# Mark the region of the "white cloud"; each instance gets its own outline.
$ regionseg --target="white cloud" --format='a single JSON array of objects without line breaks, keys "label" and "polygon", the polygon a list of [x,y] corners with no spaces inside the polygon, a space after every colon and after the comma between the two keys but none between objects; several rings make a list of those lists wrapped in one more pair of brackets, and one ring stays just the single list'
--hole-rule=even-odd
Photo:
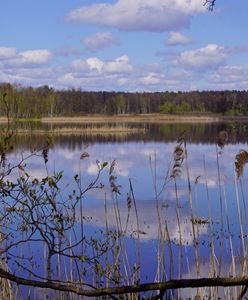
[{"label": "white cloud", "polygon": [[41,49],[24,51],[22,52],[16,53],[14,48],[9,48],[13,50],[11,50],[7,51],[3,49],[9,49],[7,48],[2,48],[1,47],[0,56],[2,51],[2,56],[6,55],[5,56],[4,64],[10,67],[16,68],[20,67],[24,67],[28,68],[36,66],[41,66],[48,63],[51,59],[53,55],[52,54],[51,52],[46,49]]},{"label": "white cloud", "polygon": [[86,61],[80,59],[76,59],[71,62],[71,66],[74,71],[79,72],[86,72],[90,70],[89,65]]},{"label": "white cloud", "polygon": [[95,163],[90,163],[90,164],[87,168],[87,173],[90,175],[97,175],[99,171],[99,168],[97,164]]},{"label": "white cloud", "polygon": [[[29,50],[18,53],[14,48],[0,47],[0,81],[20,84],[25,85],[37,86],[45,84],[59,88],[79,88],[87,90],[112,90],[135,91],[148,91],[204,89],[208,88],[217,89],[247,89],[248,79],[248,68],[244,65],[240,66],[230,65],[227,64],[229,56],[236,54],[232,49],[212,44],[205,47],[179,53],[172,59],[159,63],[134,64],[126,54],[107,60],[99,56],[94,56],[86,58],[77,58],[68,62],[55,61],[53,53],[46,49]],[[200,78],[198,72],[206,69]]]},{"label": "white cloud", "polygon": [[201,1],[197,0],[152,0],[154,1],[146,0],[119,0],[112,4],[106,3],[102,3],[85,6],[80,7],[70,12],[67,17],[67,20],[81,23],[102,25],[116,28],[127,31],[149,31],[160,32],[177,29],[189,26],[191,16],[205,11]]},{"label": "white cloud", "polygon": [[51,78],[55,78],[55,73],[54,69],[47,67],[39,67],[35,68],[31,68],[33,69],[25,68],[18,68],[18,72],[16,68],[13,68],[8,70],[8,74],[11,76],[15,76],[21,78],[26,78],[44,80],[44,82],[49,79]]},{"label": "white cloud", "polygon": [[146,85],[157,85],[161,83],[161,78],[160,78],[156,75],[158,74],[150,73],[149,74],[145,76],[140,78],[140,80],[139,80],[141,84]]},{"label": "white cloud", "polygon": [[15,48],[4,47],[0,47],[0,60],[10,59],[11,58],[15,57],[17,53]]},{"label": "white cloud", "polygon": [[103,68],[104,64],[104,62],[99,59],[95,57],[94,57],[87,59],[86,62],[88,65],[90,70],[93,71],[101,72]]},{"label": "white cloud", "polygon": [[226,60],[228,56],[228,54],[225,48],[221,46],[219,46],[215,44],[208,44],[206,47],[188,51],[182,52],[179,57],[175,60],[175,64],[193,68],[202,69],[210,68],[209,69],[215,68],[226,63]]},{"label": "white cloud", "polygon": [[47,64],[52,57],[52,53],[49,51],[45,49],[40,49],[38,50],[32,50],[21,52],[19,53],[19,57],[15,60],[14,64],[23,66],[24,65],[40,65]]},{"label": "white cloud", "polygon": [[4,73],[5,72],[0,71],[0,82],[9,82],[10,81],[9,76]]},{"label": "white cloud", "polygon": [[119,57],[112,61],[109,61],[104,64],[104,71],[108,73],[130,73],[134,70],[132,65],[130,64],[129,57],[126,55],[122,55],[124,56]]},{"label": "white cloud", "polygon": [[129,79],[127,78],[122,78],[124,77],[117,79],[117,85],[120,86],[128,86],[129,82]]},{"label": "white cloud", "polygon": [[169,37],[167,41],[166,42],[167,45],[175,46],[176,45],[184,45],[192,43],[192,39],[191,38],[184,35],[179,32],[175,32],[173,31],[169,33]]},{"label": "white cloud", "polygon": [[99,32],[95,34],[86,38],[82,41],[86,49],[92,51],[97,51],[110,46],[113,45],[117,45],[119,44],[119,40],[115,37],[113,36],[111,32]]},{"label": "white cloud", "polygon": [[81,83],[77,81],[79,80],[75,80],[74,74],[71,72],[69,73],[63,74],[62,73],[59,77],[57,81],[57,84],[62,87],[69,87],[73,86],[74,87]]},{"label": "white cloud", "polygon": [[19,53],[20,57],[22,58],[24,63],[38,64],[42,64],[46,63],[51,59],[52,55],[53,54],[49,51],[45,49],[40,49],[38,50],[32,50],[26,51]]},{"label": "white cloud", "polygon": [[248,67],[244,65],[243,66],[233,65],[225,65],[227,66],[222,66],[215,70],[206,77],[206,82],[216,89],[221,90],[246,90],[248,85]]},{"label": "white cloud", "polygon": [[[140,237],[141,241],[154,240],[158,239],[159,226],[155,202],[147,200],[143,201],[139,200],[137,203],[139,223],[139,228],[137,228],[137,217],[132,203],[130,212],[128,210],[126,201],[119,201],[118,208],[118,216],[121,220],[121,224],[126,224],[127,217],[129,213],[129,221],[127,225],[127,235],[137,237],[137,230],[140,229]],[[176,210],[175,201],[168,200],[164,203],[160,202],[159,206],[162,228],[165,228],[166,223],[171,241],[179,244],[180,238],[180,233],[176,215]],[[188,246],[192,245],[193,241],[192,226],[190,213],[188,208],[183,208],[180,212],[180,221],[181,239],[182,245]],[[106,217],[103,206],[93,207],[85,207],[84,211],[86,222],[95,226],[102,227],[106,226]],[[107,207],[107,217],[109,222],[108,226],[115,227],[116,225],[116,211],[113,205],[109,204]],[[207,233],[208,228],[208,224],[197,227],[199,235]]]},{"label": "white cloud", "polygon": [[96,57],[92,57],[85,60],[74,60],[71,65],[72,65],[74,71],[79,72],[81,72],[85,74],[88,72],[94,72],[98,74],[122,74],[129,73],[133,72],[134,68],[130,62],[129,58],[126,54],[122,56],[117,58],[113,60],[107,61],[103,61]]},{"label": "white cloud", "polygon": [[217,83],[237,83],[245,81],[246,83],[248,80],[248,69],[242,66],[225,66],[219,68],[212,74],[208,78],[210,82]]},{"label": "white cloud", "polygon": [[80,88],[90,90],[114,90],[135,91],[157,91],[166,89],[171,90],[186,89],[189,87],[189,83],[192,79],[186,71],[180,73],[178,69],[176,74],[172,68],[168,68],[165,64],[157,64],[134,65],[126,54],[111,60],[103,60],[97,57],[91,57],[87,59],[79,59],[73,60],[70,64],[70,69],[68,68],[66,73],[61,74],[57,80],[57,84],[62,87],[68,87],[68,86],[76,88],[80,86]]}]

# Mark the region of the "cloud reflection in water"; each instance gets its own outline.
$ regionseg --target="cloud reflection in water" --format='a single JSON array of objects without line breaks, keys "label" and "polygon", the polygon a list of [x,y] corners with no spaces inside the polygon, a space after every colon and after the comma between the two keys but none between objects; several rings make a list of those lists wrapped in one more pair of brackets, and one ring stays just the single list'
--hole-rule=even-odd
[{"label": "cloud reflection in water", "polygon": [[[126,227],[126,236],[137,237],[139,229],[139,236],[142,242],[146,242],[150,240],[157,239],[159,230],[158,213],[155,200],[137,201],[138,221],[140,226],[137,226],[137,220],[134,207],[132,206],[129,211],[126,201],[119,201],[118,208],[122,230],[124,232]],[[193,241],[192,225],[190,211],[186,205],[177,209],[175,202],[169,201],[163,202],[159,200],[158,207],[163,231],[165,230],[165,226],[167,225],[170,238],[171,241],[178,244],[180,240],[179,226],[177,216],[177,210],[180,216],[180,226],[183,245],[192,245]],[[95,227],[104,228],[106,225],[106,218],[109,227],[116,228],[117,226],[116,207],[112,204],[107,204],[107,212],[105,215],[104,205],[100,205],[92,207],[84,207],[84,214],[86,223]],[[208,224],[198,225],[198,234],[201,235],[206,234],[208,229]]]}]

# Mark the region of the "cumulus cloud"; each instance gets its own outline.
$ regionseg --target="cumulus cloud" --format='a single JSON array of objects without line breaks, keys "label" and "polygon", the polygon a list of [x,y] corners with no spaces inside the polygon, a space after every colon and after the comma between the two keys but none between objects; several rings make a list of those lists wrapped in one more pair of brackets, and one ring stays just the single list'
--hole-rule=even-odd
[{"label": "cumulus cloud", "polygon": [[79,59],[75,59],[77,60],[73,60],[71,63],[72,70],[76,71],[77,72],[86,72],[90,70],[89,63],[88,65],[87,61]]},{"label": "cumulus cloud", "polygon": [[3,67],[5,67],[9,69],[14,68],[12,69],[19,68],[41,67],[46,64],[50,61],[53,55],[51,52],[46,49],[43,49],[29,50],[21,52],[17,52],[15,48],[1,47],[0,48],[0,62],[2,63]]},{"label": "cumulus cloud", "polygon": [[206,82],[216,89],[221,90],[246,90],[248,85],[248,67],[244,65],[243,66],[235,65],[227,65],[225,66],[221,66],[215,70],[206,77]]},{"label": "cumulus cloud", "polygon": [[161,78],[157,75],[159,74],[154,73],[150,73],[145,76],[140,78],[139,80],[141,84],[146,85],[157,85],[161,83]]},{"label": "cumulus cloud", "polygon": [[122,55],[124,56],[119,57],[113,61],[106,62],[104,66],[104,71],[108,73],[130,73],[133,71],[133,67],[130,63],[129,58],[127,55]]},{"label": "cumulus cloud", "polygon": [[180,45],[184,45],[192,43],[193,39],[184,35],[179,32],[175,32],[173,31],[169,33],[169,37],[167,41],[166,42],[167,45],[173,46]]},{"label": "cumulus cloud", "polygon": [[198,69],[212,69],[224,64],[225,64],[228,56],[228,52],[224,47],[216,45],[217,44],[208,44],[206,47],[193,50],[186,51],[181,53],[179,57],[175,60],[175,64]]},{"label": "cumulus cloud", "polygon": [[10,59],[11,58],[15,57],[17,53],[15,48],[5,47],[0,47],[0,60]]},{"label": "cumulus cloud", "polygon": [[40,49],[38,50],[31,50],[22,52],[19,54],[23,59],[23,61],[27,63],[42,64],[46,63],[50,60],[52,56],[51,52],[45,49]]},{"label": "cumulus cloud", "polygon": [[[245,66],[236,66],[228,65],[228,59],[231,55],[238,54],[233,49],[212,44],[202,48],[176,53],[174,58],[167,59],[160,63],[156,63],[134,64],[126,54],[107,60],[97,55],[86,58],[79,58],[59,64],[53,59],[55,54],[46,49],[42,49],[30,50],[19,52],[14,48],[0,46],[0,81],[35,86],[46,84],[59,88],[66,88],[70,87],[91,90],[112,90],[135,91],[187,90],[192,89],[205,89],[211,87],[215,89],[246,89],[248,82],[248,68]],[[199,80],[199,71],[203,70],[207,72],[203,72]]]},{"label": "cumulus cloud", "polygon": [[8,69],[8,75],[13,76],[17,76],[21,77],[26,78],[38,79],[44,81],[48,80],[51,78],[56,78],[56,68],[51,68],[46,66],[44,67],[40,66],[42,67],[35,67],[30,68],[24,67],[12,68]]},{"label": "cumulus cloud", "polygon": [[99,32],[82,40],[83,44],[87,50],[93,51],[97,51],[107,47],[109,47],[113,45],[118,45],[119,43],[119,39],[113,36],[111,32]]},{"label": "cumulus cloud", "polygon": [[101,72],[103,68],[104,64],[104,62],[99,59],[95,57],[93,57],[88,59],[87,58],[86,62],[90,70],[93,71]]},{"label": "cumulus cloud", "polygon": [[129,58],[126,54],[122,56],[117,58],[113,60],[105,61],[103,61],[96,57],[92,57],[85,60],[80,60],[80,59],[72,61],[72,66],[75,71],[79,72],[83,72],[85,73],[90,71],[91,72],[95,72],[99,74],[120,74],[131,73],[134,69],[134,68],[130,62]]},{"label": "cumulus cloud", "polygon": [[213,83],[235,83],[245,81],[247,82],[248,80],[248,70],[246,67],[242,66],[237,66],[233,65],[231,66],[224,66],[219,68],[213,73],[208,77],[209,81]]},{"label": "cumulus cloud", "polygon": [[[72,61],[67,71],[57,78],[57,85],[64,87],[78,87],[95,90],[114,90],[137,91],[155,91],[167,89],[169,90],[186,89],[189,87],[188,81],[191,80],[191,77],[179,76],[169,70],[165,64],[149,64],[141,65],[133,64],[126,54],[111,60],[103,60],[97,57],[90,57],[86,59],[77,59]],[[185,75],[186,72],[182,73]]]},{"label": "cumulus cloud", "polygon": [[48,63],[49,61],[52,57],[52,53],[49,51],[45,49],[40,49],[36,50],[30,50],[18,53],[18,55],[14,58],[8,61],[9,65],[18,67],[18,66],[22,67],[25,66],[27,67],[41,65]]},{"label": "cumulus cloud", "polygon": [[88,24],[94,24],[117,28],[121,30],[130,31],[149,31],[160,32],[177,29],[189,26],[191,16],[195,14],[204,12],[205,10],[201,1],[197,0],[152,0],[154,1],[146,0],[119,0],[112,4],[106,3],[102,3],[83,6],[71,11],[67,16],[67,20],[77,22]]}]

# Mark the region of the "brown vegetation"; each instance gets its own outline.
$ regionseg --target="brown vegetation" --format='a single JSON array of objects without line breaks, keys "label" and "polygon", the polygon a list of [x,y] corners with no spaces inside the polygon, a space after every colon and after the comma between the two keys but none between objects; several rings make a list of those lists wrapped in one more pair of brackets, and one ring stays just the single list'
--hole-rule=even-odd
[{"label": "brown vegetation", "polygon": [[140,133],[145,132],[145,129],[141,128],[134,128],[123,126],[118,126],[110,127],[106,126],[102,126],[100,127],[89,127],[85,128],[73,127],[64,127],[60,128],[44,129],[18,128],[16,129],[16,133],[22,135],[27,135],[31,133],[37,134],[40,135],[46,134],[48,133],[54,135],[108,135],[123,135]]},{"label": "brown vegetation", "polygon": [[108,123],[112,122],[119,123],[160,123],[183,122],[190,122],[188,123],[197,122],[215,122],[220,121],[220,117],[216,116],[200,116],[183,115],[179,116],[177,115],[155,114],[132,114],[128,115],[116,115],[112,116],[100,115],[89,115],[78,117],[64,117],[42,118],[40,122],[49,123]]}]

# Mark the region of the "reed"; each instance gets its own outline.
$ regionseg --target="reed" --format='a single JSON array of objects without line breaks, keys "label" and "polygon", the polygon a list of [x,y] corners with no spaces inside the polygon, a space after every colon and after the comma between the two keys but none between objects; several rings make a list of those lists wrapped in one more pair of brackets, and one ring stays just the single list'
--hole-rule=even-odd
[{"label": "reed", "polygon": [[116,125],[109,126],[103,125],[99,126],[88,126],[84,128],[76,127],[70,127],[66,126],[62,127],[56,127],[44,129],[32,128],[17,128],[15,132],[19,135],[42,135],[47,134],[52,135],[73,136],[73,135],[77,136],[98,135],[106,135],[104,136],[113,135],[118,135],[123,136],[133,134],[143,134],[146,132],[145,128]]}]

